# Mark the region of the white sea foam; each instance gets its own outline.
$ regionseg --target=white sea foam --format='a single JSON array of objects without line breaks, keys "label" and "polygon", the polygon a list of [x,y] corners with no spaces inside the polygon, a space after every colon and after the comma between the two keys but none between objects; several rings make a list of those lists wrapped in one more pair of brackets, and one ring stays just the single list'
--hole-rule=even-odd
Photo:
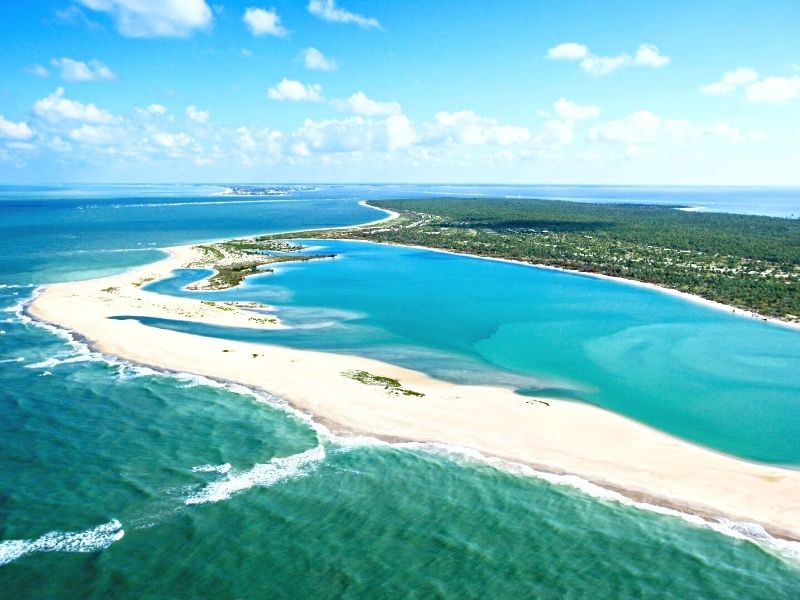
[{"label": "white sea foam", "polygon": [[38,362],[27,364],[25,368],[39,369],[48,368],[52,368],[60,365],[67,364],[90,361],[94,359],[94,353],[89,351],[87,352],[80,352],[76,355],[67,355],[62,358],[55,356]]},{"label": "white sea foam", "polygon": [[124,381],[141,377],[147,377],[162,376],[162,373],[152,368],[142,365],[138,365],[122,360],[107,356],[99,355],[99,359],[116,368],[118,381]]},{"label": "white sea foam", "polygon": [[98,360],[101,355],[93,350],[84,342],[76,338],[73,333],[65,329],[33,319],[24,312],[25,306],[37,296],[36,291],[33,296],[24,302],[22,307],[16,313],[20,322],[37,327],[61,338],[69,345],[70,351],[59,351],[52,357],[26,365],[26,368],[39,369],[53,368],[60,365],[94,360]]},{"label": "white sea foam", "polygon": [[23,299],[10,306],[3,308],[1,312],[14,313],[19,315],[24,309],[27,303],[27,299]]},{"label": "white sea foam", "polygon": [[[249,397],[260,403],[283,412],[299,421],[314,431],[320,439],[332,439],[332,435],[329,430],[322,425],[314,421],[312,416],[291,406],[288,402],[278,397],[263,391],[259,391],[237,383],[227,382],[222,382],[200,375],[183,372],[152,372],[156,374],[173,378],[183,383],[183,387],[190,387],[201,386],[224,390],[239,395]],[[148,367],[141,367],[142,370]]]},{"label": "white sea foam", "polygon": [[18,357],[16,358],[4,359],[0,359],[0,364],[7,363],[24,362],[26,358],[22,357]]},{"label": "white sea foam", "polygon": [[225,474],[225,478],[208,484],[200,490],[186,498],[184,502],[188,505],[215,502],[228,499],[235,494],[256,486],[261,487],[269,487],[275,484],[288,479],[295,479],[310,474],[325,458],[326,454],[323,446],[319,445],[301,453],[281,458],[274,458],[267,463],[260,463],[245,471],[233,473],[229,472]]},{"label": "white sea foam", "polygon": [[8,564],[25,555],[35,552],[64,552],[83,553],[99,551],[107,547],[125,535],[120,522],[115,519],[109,522],[87,530],[78,532],[70,532],[52,531],[34,540],[8,540],[0,542],[0,565]]},{"label": "white sea foam", "polygon": [[192,467],[192,472],[213,472],[221,474],[226,474],[231,470],[232,466],[228,463],[225,463],[221,465],[216,465],[206,464]]},{"label": "white sea foam", "polygon": [[17,284],[0,284],[0,289],[26,289],[35,287],[35,284],[23,284],[25,285]]}]

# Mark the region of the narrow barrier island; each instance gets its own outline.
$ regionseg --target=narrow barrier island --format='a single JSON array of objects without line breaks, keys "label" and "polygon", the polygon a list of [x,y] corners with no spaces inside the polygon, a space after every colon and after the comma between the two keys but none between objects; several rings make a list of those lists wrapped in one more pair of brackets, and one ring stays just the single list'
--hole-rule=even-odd
[{"label": "narrow barrier island", "polygon": [[692,212],[675,207],[621,204],[594,204],[560,201],[520,199],[433,199],[371,201],[369,205],[399,213],[398,219],[365,227],[290,234],[295,238],[307,237],[367,240],[384,243],[404,244],[532,263],[635,280],[685,292],[740,309],[789,322],[800,323],[800,220],[735,214]]}]

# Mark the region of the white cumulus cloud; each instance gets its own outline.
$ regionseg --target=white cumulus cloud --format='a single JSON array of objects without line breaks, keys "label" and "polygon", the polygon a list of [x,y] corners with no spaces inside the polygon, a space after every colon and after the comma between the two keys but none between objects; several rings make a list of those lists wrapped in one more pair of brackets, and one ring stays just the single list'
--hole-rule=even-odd
[{"label": "white cumulus cloud", "polygon": [[621,55],[610,57],[588,56],[581,61],[581,68],[592,75],[599,76],[607,75],[613,73],[621,67],[630,64],[630,58],[626,53]]},{"label": "white cumulus cloud", "polygon": [[60,70],[60,76],[64,81],[73,82],[82,82],[106,80],[112,80],[116,78],[115,74],[106,66],[101,62],[97,60],[91,60],[87,62],[79,61],[66,57],[52,59],[51,64]]},{"label": "white cumulus cloud", "polygon": [[600,112],[600,108],[594,105],[580,105],[561,97],[553,106],[556,114],[559,118],[569,121],[579,121],[591,118],[595,118],[599,116]]},{"label": "white cumulus cloud", "polygon": [[757,72],[749,68],[740,68],[733,71],[726,72],[720,80],[703,86],[700,89],[701,93],[711,95],[729,95],[736,91],[738,88],[754,82],[759,78]]},{"label": "white cumulus cloud", "polygon": [[448,145],[509,145],[527,142],[531,137],[531,132],[525,127],[501,124],[494,118],[481,117],[471,110],[461,110],[453,113],[442,111],[435,115],[435,123],[429,127],[427,139],[430,143]]},{"label": "white cumulus cloud", "polygon": [[413,125],[406,115],[392,115],[385,120],[384,123],[386,130],[387,147],[391,150],[395,150],[411,146],[417,139],[417,134]]},{"label": "white cumulus cloud", "polygon": [[552,59],[575,60],[580,60],[587,57],[589,53],[587,46],[572,42],[563,43],[551,48],[547,52],[547,57]]},{"label": "white cumulus cloud", "polygon": [[26,140],[33,137],[34,133],[27,123],[23,122],[13,122],[6,119],[2,116],[0,116],[0,138],[18,140]]},{"label": "white cumulus cloud", "polygon": [[786,102],[800,97],[800,74],[786,77],[768,77],[752,83],[746,87],[746,97],[748,101],[755,103],[768,103],[777,104]]},{"label": "white cumulus cloud", "polygon": [[363,92],[359,91],[348,98],[344,100],[334,100],[330,103],[339,110],[347,111],[364,116],[381,116],[396,115],[401,113],[402,109],[399,103],[395,102],[380,102],[373,100],[366,96]]},{"label": "white cumulus cloud", "polygon": [[312,70],[331,71],[336,70],[337,66],[336,62],[334,60],[327,57],[320,51],[312,46],[302,51],[305,67]]},{"label": "white cumulus cloud", "polygon": [[77,0],[80,4],[92,10],[109,14],[114,20],[117,30],[123,35],[130,37],[185,37],[191,35],[195,30],[207,28],[212,20],[212,12],[205,0]]},{"label": "white cumulus cloud", "polygon": [[40,64],[34,64],[26,69],[26,71],[38,77],[45,78],[50,76],[50,72],[46,68]]},{"label": "white cumulus cloud", "polygon": [[134,107],[134,113],[139,116],[146,118],[149,118],[155,116],[160,116],[166,114],[169,110],[164,106],[160,104],[154,103],[144,108],[138,107]]},{"label": "white cumulus cloud", "polygon": [[191,105],[186,108],[185,114],[187,118],[192,121],[202,124],[207,122],[210,117],[210,111],[204,111],[197,109],[195,106]]},{"label": "white cumulus cloud", "polygon": [[367,17],[336,6],[335,0],[309,0],[307,8],[311,14],[325,21],[343,23],[347,24],[352,23],[366,29],[380,29],[381,26],[378,20],[373,17]]},{"label": "white cumulus cloud", "polygon": [[107,125],[91,125],[84,123],[78,128],[73,129],[68,133],[69,138],[76,142],[83,144],[96,145],[108,145],[112,144],[118,140],[118,132]]},{"label": "white cumulus cloud", "polygon": [[657,46],[650,44],[641,44],[637,50],[635,56],[634,61],[637,66],[643,66],[656,68],[660,68],[666,66],[671,62],[671,58],[661,54]]},{"label": "white cumulus cloud", "polygon": [[274,36],[279,37],[284,36],[288,33],[285,27],[281,25],[280,18],[276,10],[272,9],[268,10],[263,8],[250,7],[245,10],[243,20],[253,35],[258,36]]},{"label": "white cumulus cloud", "polygon": [[[575,131],[578,123],[585,120],[597,118],[600,113],[600,108],[594,105],[581,105],[562,97],[553,104],[555,118],[551,118],[545,122],[543,134],[538,137],[538,141],[551,146],[565,146],[571,144],[575,139]],[[550,117],[545,113],[541,113],[545,116]]]},{"label": "white cumulus cloud", "polygon": [[386,152],[407,148],[418,138],[411,121],[403,115],[394,115],[382,120],[376,120],[355,116],[340,120],[334,119],[315,121],[308,119],[292,134],[293,142],[290,148],[295,155],[308,156],[317,153],[364,153],[370,151]]},{"label": "white cumulus cloud", "polygon": [[696,125],[683,118],[665,119],[649,111],[643,110],[632,113],[624,118],[599,124],[589,130],[588,140],[594,142],[600,141],[634,145],[663,143],[682,144],[693,142],[705,136],[717,137],[733,142],[743,142],[749,138],[738,129],[726,123],[715,123],[708,125]]},{"label": "white cumulus cloud", "polygon": [[101,109],[92,103],[86,104],[64,98],[64,89],[60,86],[50,95],[35,102],[32,108],[33,114],[51,123],[56,123],[66,120],[84,121],[90,123],[111,123],[117,119],[107,110]]},{"label": "white cumulus cloud", "polygon": [[325,100],[322,96],[322,87],[318,84],[304,84],[301,82],[284,78],[283,80],[268,90],[268,97],[273,100],[298,102],[301,101],[308,101],[319,102]]},{"label": "white cumulus cloud", "polygon": [[153,140],[159,145],[165,148],[173,149],[174,148],[181,148],[189,145],[194,141],[192,137],[182,132],[177,133],[159,132],[152,135]]},{"label": "white cumulus cloud", "polygon": [[583,70],[595,76],[601,76],[610,74],[624,67],[640,67],[661,68],[671,63],[671,58],[662,54],[657,46],[650,44],[641,44],[637,49],[633,57],[629,54],[624,52],[614,56],[599,56],[591,53],[587,46],[573,42],[566,42],[548,49],[546,57],[556,60],[578,61]]},{"label": "white cumulus cloud", "polygon": [[800,97],[800,75],[776,76],[761,78],[755,70],[748,68],[740,68],[733,71],[726,72],[720,80],[700,87],[700,93],[711,95],[730,96],[740,89],[744,89],[744,96],[749,102],[756,103],[781,104]]}]

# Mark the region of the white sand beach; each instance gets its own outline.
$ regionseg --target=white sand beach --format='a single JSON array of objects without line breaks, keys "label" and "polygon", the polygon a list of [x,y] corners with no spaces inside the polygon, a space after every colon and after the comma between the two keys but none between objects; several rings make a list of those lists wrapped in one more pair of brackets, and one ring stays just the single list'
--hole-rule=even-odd
[{"label": "white sand beach", "polygon": [[[630,497],[700,515],[761,524],[775,536],[800,540],[800,471],[757,464],[726,456],[678,439],[608,411],[585,404],[544,398],[546,404],[503,388],[457,385],[436,380],[414,371],[365,358],[210,338],[149,327],[133,320],[116,320],[109,317],[124,315],[181,319],[226,326],[267,328],[280,326],[252,306],[218,305],[165,296],[142,290],[141,282],[168,276],[173,270],[200,260],[199,252],[191,246],[171,247],[168,259],[126,273],[100,279],[49,285],[31,304],[28,311],[36,318],[78,332],[100,351],[154,367],[198,374],[266,390],[319,419],[333,430],[388,439],[453,444],[552,472],[575,474],[597,484],[622,491]],[[397,379],[403,387],[425,395],[409,396],[353,380],[342,374],[353,369]]]}]

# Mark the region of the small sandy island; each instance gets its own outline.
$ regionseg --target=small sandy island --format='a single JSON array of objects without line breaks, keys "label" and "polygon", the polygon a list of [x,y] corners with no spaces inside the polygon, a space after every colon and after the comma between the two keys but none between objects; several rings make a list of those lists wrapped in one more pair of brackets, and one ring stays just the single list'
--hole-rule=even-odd
[{"label": "small sandy island", "polygon": [[478,450],[484,454],[530,465],[545,472],[573,474],[636,499],[707,517],[762,524],[773,536],[800,540],[800,471],[751,463],[704,449],[610,412],[585,404],[545,398],[531,399],[501,388],[458,385],[435,380],[421,373],[365,358],[201,337],[147,326],[135,321],[109,318],[120,315],[158,317],[249,328],[281,327],[267,307],[245,303],[217,303],[171,297],[143,290],[143,283],[165,277],[178,268],[208,264],[208,253],[195,246],[170,247],[167,259],[120,275],[88,281],[60,283],[48,286],[28,308],[33,317],[77,332],[102,352],[163,369],[193,373],[265,390],[308,412],[335,431],[389,439],[450,444]]}]

